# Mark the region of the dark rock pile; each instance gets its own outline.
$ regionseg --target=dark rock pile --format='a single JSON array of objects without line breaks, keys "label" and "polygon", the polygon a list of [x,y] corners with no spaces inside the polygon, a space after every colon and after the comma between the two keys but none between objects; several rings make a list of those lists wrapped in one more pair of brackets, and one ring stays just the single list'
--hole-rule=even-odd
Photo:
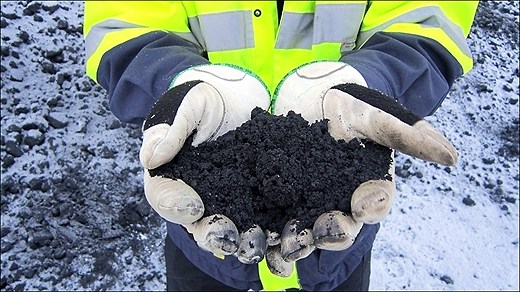
[{"label": "dark rock pile", "polygon": [[[162,244],[163,231],[162,220],[153,212],[144,198],[142,188],[142,168],[138,160],[141,133],[140,126],[121,123],[110,113],[106,92],[85,75],[85,51],[82,32],[82,2],[50,1],[1,1],[1,147],[1,251],[2,255],[0,287],[2,291],[43,290],[116,290],[139,289],[151,281],[156,283],[162,279],[162,268],[150,269],[163,259],[158,251],[151,254],[150,246]],[[120,278],[130,265],[143,268],[132,276],[133,280]],[[142,236],[151,238],[143,241]]]},{"label": "dark rock pile", "polygon": [[391,150],[371,142],[354,139],[347,143],[343,140],[337,141],[328,134],[326,120],[319,121],[311,125],[299,115],[289,111],[288,117],[271,115],[258,108],[252,111],[252,119],[233,131],[227,133],[213,141],[205,142],[193,148],[189,140],[172,161],[149,172],[152,176],[161,175],[165,177],[181,179],[193,188],[201,197],[205,205],[205,215],[224,214],[232,219],[240,231],[245,231],[255,223],[263,228],[281,233],[284,225],[291,219],[298,219],[303,227],[311,228],[316,218],[327,211],[338,210],[350,213],[350,199],[353,192],[360,184],[368,180],[392,179],[388,174],[388,169],[391,162]]}]

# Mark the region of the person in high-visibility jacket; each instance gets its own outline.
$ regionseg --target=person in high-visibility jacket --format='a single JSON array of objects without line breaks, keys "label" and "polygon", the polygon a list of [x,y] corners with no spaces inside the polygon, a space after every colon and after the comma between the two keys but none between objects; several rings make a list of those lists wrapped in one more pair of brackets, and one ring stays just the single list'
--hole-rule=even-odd
[{"label": "person in high-visibility jacket", "polygon": [[[168,221],[165,249],[168,290],[280,290],[293,288],[307,290],[369,290],[371,249],[381,220],[385,218],[394,197],[393,165],[389,165],[389,181],[370,181],[360,186],[352,196],[352,213],[332,212],[325,214],[334,220],[317,219],[309,237],[290,233],[275,234],[256,227],[249,235],[237,232],[232,221],[224,216],[203,216],[204,204],[194,190],[183,182],[150,176],[148,171],[169,161],[175,156],[188,136],[195,132],[194,145],[217,137],[247,121],[254,106],[269,109],[273,114],[300,113],[308,122],[328,118],[330,134],[339,139],[365,138],[415,157],[451,166],[457,161],[457,152],[441,133],[423,119],[437,110],[456,79],[472,69],[473,59],[466,43],[479,1],[89,1],[85,1],[84,34],[86,45],[86,74],[108,91],[110,110],[123,122],[143,124],[143,144],[139,155],[144,167],[145,194],[152,207]],[[362,98],[375,92],[394,98],[398,106],[379,97],[372,99]]]}]

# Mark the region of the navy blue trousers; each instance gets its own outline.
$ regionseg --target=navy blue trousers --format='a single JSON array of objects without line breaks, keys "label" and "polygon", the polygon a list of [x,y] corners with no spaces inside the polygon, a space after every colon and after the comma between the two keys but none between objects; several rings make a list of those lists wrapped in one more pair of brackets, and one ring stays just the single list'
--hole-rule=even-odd
[{"label": "navy blue trousers", "polygon": [[[167,291],[240,291],[231,287],[227,286],[203,272],[194,265],[187,259],[179,248],[167,237],[165,241],[165,259],[166,265],[167,287]],[[368,291],[369,287],[371,267],[371,251],[364,256],[361,263],[353,272],[350,277],[333,291]],[[287,291],[301,291],[303,290],[289,289]]]}]

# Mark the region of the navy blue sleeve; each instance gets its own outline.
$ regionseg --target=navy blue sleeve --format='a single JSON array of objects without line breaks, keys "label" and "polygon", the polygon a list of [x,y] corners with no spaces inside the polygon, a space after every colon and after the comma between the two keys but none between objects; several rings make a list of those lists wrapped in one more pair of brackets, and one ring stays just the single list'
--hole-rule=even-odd
[{"label": "navy blue sleeve", "polygon": [[401,104],[421,117],[433,114],[442,103],[456,78],[462,75],[462,68],[453,56],[442,46],[438,42],[424,37],[407,34],[378,32],[371,37],[361,49],[347,52],[339,60],[351,65],[361,73],[367,82],[367,85],[397,99]]},{"label": "navy blue sleeve", "polygon": [[110,109],[116,117],[122,121],[137,124],[142,123],[155,102],[168,88],[175,75],[187,68],[196,65],[210,63],[207,59],[200,55],[199,50],[195,45],[171,33],[157,31],[145,34],[116,46],[103,55],[97,73],[97,79],[99,84],[108,91]]}]

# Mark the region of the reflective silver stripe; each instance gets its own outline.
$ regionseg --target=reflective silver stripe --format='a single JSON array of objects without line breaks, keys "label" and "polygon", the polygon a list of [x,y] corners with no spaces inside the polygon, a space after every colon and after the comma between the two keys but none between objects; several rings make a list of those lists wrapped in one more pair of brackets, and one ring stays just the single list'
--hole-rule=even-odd
[{"label": "reflective silver stripe", "polygon": [[232,50],[251,48],[255,46],[251,11],[247,10],[241,11],[234,11],[199,15],[196,17],[189,18],[189,22],[190,28],[198,42],[209,52]]},{"label": "reflective silver stripe", "polygon": [[393,24],[398,23],[417,23],[424,27],[430,27],[441,28],[458,46],[466,55],[471,56],[471,54],[466,42],[462,29],[451,22],[445,15],[440,8],[431,6],[433,7],[422,7],[406,13],[374,28],[367,31],[360,32],[357,42],[358,47],[362,46],[372,35],[379,31],[382,31]]},{"label": "reflective silver stripe", "polygon": [[280,49],[289,49],[293,48],[310,49],[312,45],[314,26],[313,28],[314,13],[303,13],[283,12],[283,15],[280,24],[277,38],[275,48]]},{"label": "reflective silver stripe", "polygon": [[279,49],[289,49],[293,48],[306,49],[311,49],[313,45],[324,43],[341,43],[345,51],[354,48],[358,32],[364,15],[366,3],[356,3],[352,4],[317,4],[314,13],[304,13],[284,12],[282,18],[275,47]]},{"label": "reflective silver stripe", "polygon": [[[101,43],[106,34],[117,31],[130,28],[141,28],[145,26],[138,25],[123,21],[119,20],[110,19],[99,23],[93,26],[85,38],[86,54],[87,61]],[[187,33],[171,32],[186,40],[191,42],[200,47],[199,43],[191,33]]]},{"label": "reflective silver stripe", "polygon": [[89,59],[94,52],[100,44],[106,34],[111,32],[128,28],[135,28],[142,27],[137,25],[122,21],[116,20],[107,20],[93,26],[85,38],[86,52],[86,59]]}]

